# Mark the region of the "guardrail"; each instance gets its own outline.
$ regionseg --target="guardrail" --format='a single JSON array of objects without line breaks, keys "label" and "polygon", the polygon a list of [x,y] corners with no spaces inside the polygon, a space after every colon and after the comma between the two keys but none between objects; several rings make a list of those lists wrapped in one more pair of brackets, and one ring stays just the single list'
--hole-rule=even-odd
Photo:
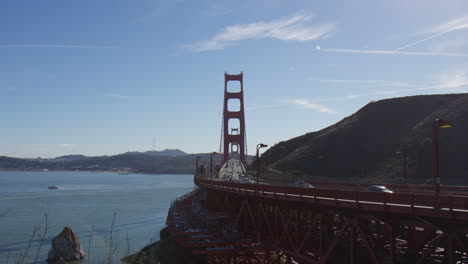
[{"label": "guardrail", "polygon": [[[331,187],[330,188],[337,187],[335,188],[355,189],[359,189],[366,190],[368,186],[375,185],[383,185],[391,190],[396,191],[417,192],[422,193],[426,193],[433,192],[435,187],[434,185],[410,184],[400,184],[388,183],[384,184],[374,183],[357,183],[353,182],[333,181],[323,181],[307,180],[305,181],[311,184],[323,188]],[[468,186],[441,185],[439,190],[443,193],[462,194],[468,195]]]},{"label": "guardrail", "polygon": [[236,193],[267,198],[292,200],[297,201],[342,207],[355,208],[374,210],[390,211],[402,213],[454,218],[462,220],[468,220],[468,196],[452,195],[445,195],[435,196],[432,194],[424,194],[401,192],[396,192],[392,194],[366,191],[346,190],[326,188],[305,188],[286,186],[254,184],[244,184],[238,183],[195,178],[195,184],[209,188],[220,189]]}]

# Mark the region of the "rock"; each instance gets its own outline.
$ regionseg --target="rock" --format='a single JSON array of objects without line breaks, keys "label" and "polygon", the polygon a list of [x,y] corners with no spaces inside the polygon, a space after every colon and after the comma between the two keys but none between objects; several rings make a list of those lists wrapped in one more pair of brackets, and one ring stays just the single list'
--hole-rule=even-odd
[{"label": "rock", "polygon": [[52,262],[49,262],[49,264],[68,264],[62,259],[64,258],[59,257],[59,258]]},{"label": "rock", "polygon": [[85,256],[78,238],[75,234],[70,227],[65,227],[52,241],[52,247],[48,254],[48,259],[47,259],[49,263],[64,263],[59,261],[61,260],[65,262],[67,261],[80,260]]},{"label": "rock", "polygon": [[138,252],[132,255],[122,258],[121,261],[128,264],[157,264],[155,263],[164,264],[200,264],[207,263],[206,257],[202,255],[193,255],[190,249],[184,248],[174,239],[166,228],[165,228],[160,231],[160,241],[154,243],[145,247]]}]

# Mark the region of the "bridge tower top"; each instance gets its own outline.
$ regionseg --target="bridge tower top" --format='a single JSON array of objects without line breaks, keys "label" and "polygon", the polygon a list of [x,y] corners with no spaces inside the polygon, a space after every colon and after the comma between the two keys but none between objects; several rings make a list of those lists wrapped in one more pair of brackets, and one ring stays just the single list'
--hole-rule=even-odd
[{"label": "bridge tower top", "polygon": [[225,73],[224,78],[224,97],[223,116],[222,143],[223,162],[225,163],[230,159],[237,158],[245,165],[247,164],[246,156],[247,152],[246,144],[245,123],[243,91],[243,72],[237,75],[232,75]]}]

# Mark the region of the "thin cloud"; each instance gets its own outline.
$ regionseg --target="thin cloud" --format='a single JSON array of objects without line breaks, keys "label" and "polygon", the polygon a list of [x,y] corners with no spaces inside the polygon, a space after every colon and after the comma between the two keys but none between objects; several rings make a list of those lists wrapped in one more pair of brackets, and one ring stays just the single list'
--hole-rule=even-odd
[{"label": "thin cloud", "polygon": [[273,108],[289,106],[291,104],[276,104],[272,105],[266,105],[254,106],[250,106],[245,108],[245,111],[251,111],[260,109],[264,109]]},{"label": "thin cloud", "polygon": [[468,82],[465,83],[453,84],[448,84],[432,86],[416,88],[410,89],[396,90],[382,91],[373,93],[376,95],[389,94],[394,94],[407,92],[411,92],[425,90],[438,90],[444,92],[466,92],[466,89],[462,89],[463,86],[468,85]]},{"label": "thin cloud", "polygon": [[[398,94],[434,90],[443,93],[468,92],[468,67],[466,67],[433,76],[433,81],[399,81],[377,80],[356,80],[334,79],[322,79],[310,78],[314,80],[326,82],[349,83],[380,84],[390,85],[393,84],[402,84],[401,86],[427,85],[426,86],[404,89],[398,89],[375,91],[366,93],[346,95],[342,96],[317,99],[313,101],[320,102],[343,101],[350,101],[365,97],[374,97],[378,96],[378,98],[394,96]],[[284,107],[292,104],[307,109],[312,109],[320,113],[336,114],[337,112],[325,106],[311,102],[305,99],[297,99],[293,100],[283,100],[287,104],[277,104],[248,107],[244,110],[248,111],[271,108]]]},{"label": "thin cloud", "polygon": [[468,29],[468,16],[463,16],[438,25],[432,27],[426,30],[425,32],[429,33],[450,32],[464,29]]},{"label": "thin cloud", "polygon": [[112,48],[109,46],[103,46],[85,45],[0,45],[0,48],[55,48],[74,49],[99,49]]},{"label": "thin cloud", "polygon": [[[442,52],[407,52],[402,50],[432,39],[445,34],[459,30],[468,29],[468,16],[464,16],[452,20],[442,24],[436,25],[424,31],[425,34],[433,34],[429,36],[417,41],[400,47],[393,50],[374,50],[352,49],[324,49],[317,45],[315,50],[319,51],[341,53],[351,53],[372,54],[395,55],[409,55],[432,56],[437,56],[460,57],[468,57],[468,54],[464,53]],[[461,41],[460,40],[458,44],[465,42]]]},{"label": "thin cloud", "polygon": [[453,53],[421,52],[412,52],[396,51],[374,50],[351,49],[327,49],[321,48],[319,51],[335,53],[345,53],[366,54],[371,54],[392,55],[410,55],[431,56],[439,56],[460,57],[468,57],[468,54],[462,53]]},{"label": "thin cloud", "polygon": [[63,143],[65,144],[60,144],[61,147],[66,147],[64,148],[73,147],[77,145],[75,144]]},{"label": "thin cloud", "polygon": [[438,80],[439,80],[446,83],[440,88],[447,90],[449,90],[455,92],[465,92],[466,90],[467,89],[462,89],[463,87],[468,86],[468,67],[466,68],[461,68],[451,72],[439,74],[435,76]]},{"label": "thin cloud", "polygon": [[333,110],[324,106],[317,104],[310,103],[308,100],[304,99],[293,99],[295,100],[290,100],[290,103],[294,104],[307,109],[311,109],[317,111],[315,112],[331,114],[335,114],[337,113]]},{"label": "thin cloud", "polygon": [[[403,89],[397,89],[380,91],[358,94],[318,99],[316,101],[320,102],[337,101],[345,101],[352,100],[363,97],[374,96],[390,95],[395,96],[396,94],[416,92],[427,90],[435,90],[444,93],[467,92],[468,88],[468,67],[466,67],[443,73],[439,74],[433,76],[434,81],[412,81],[407,83],[422,84],[431,84],[433,85],[413,88]],[[352,83],[357,82],[371,83],[375,81],[357,80],[324,80],[327,81],[338,81],[344,83],[348,81]]]},{"label": "thin cloud", "polygon": [[445,93],[450,92],[466,92],[466,89],[461,89],[465,86],[468,85],[468,81],[464,83],[448,83],[440,85],[438,85],[423,87],[409,89],[395,90],[382,91],[373,93],[373,95],[392,94],[396,94],[401,93],[418,91],[425,90],[438,90]]},{"label": "thin cloud", "polygon": [[417,81],[402,81],[380,80],[360,80],[338,79],[327,79],[313,78],[309,78],[309,80],[314,81],[329,83],[335,83],[364,84],[380,85],[391,86],[411,86],[423,84],[438,84],[442,82]]},{"label": "thin cloud", "polygon": [[378,95],[391,94],[395,94],[400,93],[417,91],[426,90],[440,89],[448,86],[444,85],[437,85],[435,86],[424,87],[408,89],[394,90],[381,91],[373,93],[371,94],[374,95]]},{"label": "thin cloud", "polygon": [[368,93],[358,94],[353,94],[351,95],[334,97],[318,99],[316,101],[320,102],[341,101],[347,101],[354,100],[359,98],[380,95],[390,95],[395,96],[402,93],[414,92],[428,90],[437,90],[444,93],[455,92],[467,92],[467,89],[463,89],[464,85],[468,85],[468,81],[467,83],[453,84],[447,84],[422,87],[408,89],[390,90],[380,91]]},{"label": "thin cloud", "polygon": [[460,17],[452,20],[445,23],[434,26],[424,31],[427,33],[434,34],[430,36],[415,42],[405,45],[394,50],[392,51],[398,51],[418,44],[437,37],[445,34],[451,32],[466,29],[468,29],[468,16],[463,16],[465,17]]},{"label": "thin cloud", "polygon": [[199,52],[217,50],[221,50],[229,46],[235,45],[243,40],[254,39],[270,38],[288,41],[296,41],[300,42],[314,40],[318,39],[325,36],[335,29],[334,24],[330,23],[312,25],[308,22],[313,16],[309,14],[301,13],[288,17],[270,21],[268,22],[259,22],[247,24],[241,24],[224,27],[221,31],[210,39],[193,44],[187,45],[185,47],[193,51]]}]

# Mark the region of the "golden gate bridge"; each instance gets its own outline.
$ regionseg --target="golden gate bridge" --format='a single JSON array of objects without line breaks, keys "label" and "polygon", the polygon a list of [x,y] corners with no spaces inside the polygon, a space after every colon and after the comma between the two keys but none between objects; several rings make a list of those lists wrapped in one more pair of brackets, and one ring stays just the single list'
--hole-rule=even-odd
[{"label": "golden gate bridge", "polygon": [[[468,263],[468,186],[453,186],[401,184],[386,185],[393,193],[367,191],[372,184],[339,182],[307,181],[315,188],[304,188],[289,185],[287,181],[281,182],[258,181],[244,180],[254,178],[247,175],[246,142],[243,95],[243,74],[235,75],[225,74],[222,143],[223,166],[214,172],[210,161],[210,170],[197,162],[194,180],[198,188],[174,202],[169,211],[166,223],[171,236],[183,247],[191,250],[192,254],[204,256],[207,263],[357,263]],[[227,82],[239,82],[240,90],[229,91]],[[231,100],[237,100],[238,108],[232,111],[229,106]],[[265,146],[260,143],[257,147],[257,165],[259,148]],[[237,127],[232,126],[233,120]]]}]

